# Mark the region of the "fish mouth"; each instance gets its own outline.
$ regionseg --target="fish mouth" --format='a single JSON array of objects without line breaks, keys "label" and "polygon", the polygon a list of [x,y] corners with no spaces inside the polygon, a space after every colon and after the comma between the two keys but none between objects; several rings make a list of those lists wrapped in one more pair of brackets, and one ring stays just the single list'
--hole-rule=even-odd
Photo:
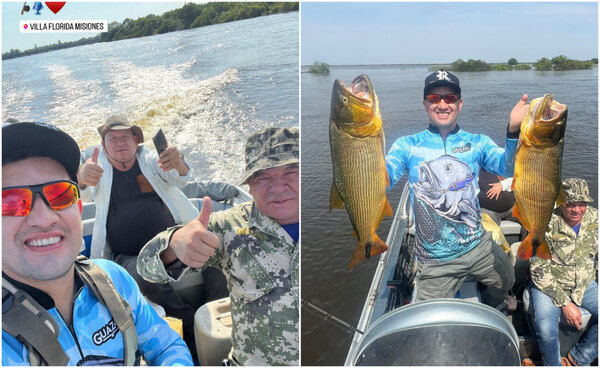
[{"label": "fish mouth", "polygon": [[363,74],[355,78],[352,82],[350,86],[350,90],[353,96],[358,99],[372,103],[373,99],[372,97],[373,93],[373,88],[370,80],[368,76]]},{"label": "fish mouth", "polygon": [[547,123],[554,123],[562,117],[563,113],[565,113],[567,108],[566,105],[560,103],[554,100],[553,94],[546,94],[541,100],[536,107],[536,111],[534,115],[536,122]]},{"label": "fish mouth", "polygon": [[336,116],[351,115],[344,119],[340,119],[338,122],[343,125],[348,125],[359,126],[369,124],[371,120],[375,106],[374,90],[368,75],[362,74],[355,78],[348,87],[341,80],[336,80],[334,84],[334,95],[337,99],[336,110]]},{"label": "fish mouth", "polygon": [[543,141],[550,142],[558,142],[563,138],[566,127],[567,113],[567,105],[555,101],[553,94],[546,94],[535,104],[530,125],[525,131],[531,134],[530,140],[538,144]]}]

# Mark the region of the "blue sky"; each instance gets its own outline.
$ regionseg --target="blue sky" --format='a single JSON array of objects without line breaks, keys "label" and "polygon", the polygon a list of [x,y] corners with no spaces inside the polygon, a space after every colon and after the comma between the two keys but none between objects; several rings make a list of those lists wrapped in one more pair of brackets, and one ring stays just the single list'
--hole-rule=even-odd
[{"label": "blue sky", "polygon": [[[54,43],[71,41],[93,36],[98,33],[66,33],[28,34],[20,33],[19,22],[23,20],[107,20],[108,22],[117,21],[121,22],[126,18],[136,19],[151,14],[160,15],[167,11],[179,8],[185,4],[181,1],[175,2],[80,2],[68,1],[56,15],[46,7],[42,9],[40,15],[36,15],[33,9],[21,15],[21,10],[25,1],[19,2],[2,2],[2,51],[5,52],[11,49],[18,49],[23,50]],[[34,1],[27,1],[27,5],[33,7]]]},{"label": "blue sky", "polygon": [[489,62],[504,62],[513,57],[522,62],[534,62],[543,57],[551,58],[560,54],[574,59],[587,60],[598,57],[598,2],[592,2],[507,2],[501,3],[483,2],[375,3],[353,2],[301,2],[301,65],[308,65],[318,60],[332,65],[343,64],[407,64],[450,63],[458,59],[479,59]]}]

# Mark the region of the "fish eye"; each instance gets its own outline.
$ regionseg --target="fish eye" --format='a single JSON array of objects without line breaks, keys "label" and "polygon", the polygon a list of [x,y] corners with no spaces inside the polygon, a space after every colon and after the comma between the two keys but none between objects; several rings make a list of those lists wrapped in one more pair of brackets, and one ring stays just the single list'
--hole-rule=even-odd
[{"label": "fish eye", "polygon": [[342,97],[342,102],[345,103],[347,103],[348,102],[348,98],[345,96]]},{"label": "fish eye", "polygon": [[445,172],[447,173],[451,173],[452,171],[452,165],[448,164],[449,165],[445,165],[444,168]]}]

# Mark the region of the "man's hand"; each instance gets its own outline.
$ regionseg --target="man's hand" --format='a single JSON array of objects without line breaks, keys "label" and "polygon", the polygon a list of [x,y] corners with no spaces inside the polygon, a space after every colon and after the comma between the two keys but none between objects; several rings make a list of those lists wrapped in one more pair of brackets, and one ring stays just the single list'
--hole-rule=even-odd
[{"label": "man's hand", "polygon": [[[219,238],[213,233],[207,230],[210,213],[212,209],[212,203],[210,198],[205,196],[199,217],[191,221],[183,227],[174,232],[169,243],[169,248],[181,262],[191,267],[198,268],[202,267],[210,257],[214,254],[215,250],[219,245]],[[168,263],[169,259],[163,258],[163,262]]]},{"label": "man's hand", "polygon": [[499,196],[502,191],[502,184],[500,183],[490,183],[492,184],[487,184],[492,187],[486,192],[486,197],[493,200],[498,200]]},{"label": "man's hand", "polygon": [[529,109],[529,105],[527,102],[528,98],[527,94],[524,94],[514,107],[510,113],[509,132],[513,133],[519,131],[521,122],[525,117]]},{"label": "man's hand", "polygon": [[577,330],[581,330],[582,320],[581,312],[577,306],[572,302],[560,308],[568,324],[577,328]]},{"label": "man's hand", "polygon": [[99,148],[97,146],[94,150],[92,157],[87,159],[85,163],[79,169],[77,175],[78,183],[80,187],[85,188],[87,185],[96,186],[99,182],[103,174],[103,169],[98,163]]},{"label": "man's hand", "polygon": [[176,169],[181,176],[185,176],[189,169],[185,163],[179,152],[176,147],[172,145],[168,145],[166,149],[160,154],[158,160],[159,166],[163,171],[167,172],[172,169]]}]

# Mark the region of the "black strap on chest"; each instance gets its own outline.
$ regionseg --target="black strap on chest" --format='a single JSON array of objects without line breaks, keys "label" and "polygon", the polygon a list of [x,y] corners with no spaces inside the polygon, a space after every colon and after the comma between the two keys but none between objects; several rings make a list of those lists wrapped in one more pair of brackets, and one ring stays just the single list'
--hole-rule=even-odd
[{"label": "black strap on chest", "polygon": [[[39,365],[66,366],[70,360],[58,342],[59,328],[52,316],[34,298],[24,291],[16,287],[3,277],[2,282],[3,295],[2,316],[2,329],[23,343],[29,352],[30,365]],[[132,314],[132,308],[120,295],[116,290],[111,280],[103,270],[84,256],[79,256],[75,263],[75,270],[99,301],[106,305],[110,312],[123,337],[125,354],[124,359],[124,365],[128,366],[139,365],[137,350],[137,334]]]}]

